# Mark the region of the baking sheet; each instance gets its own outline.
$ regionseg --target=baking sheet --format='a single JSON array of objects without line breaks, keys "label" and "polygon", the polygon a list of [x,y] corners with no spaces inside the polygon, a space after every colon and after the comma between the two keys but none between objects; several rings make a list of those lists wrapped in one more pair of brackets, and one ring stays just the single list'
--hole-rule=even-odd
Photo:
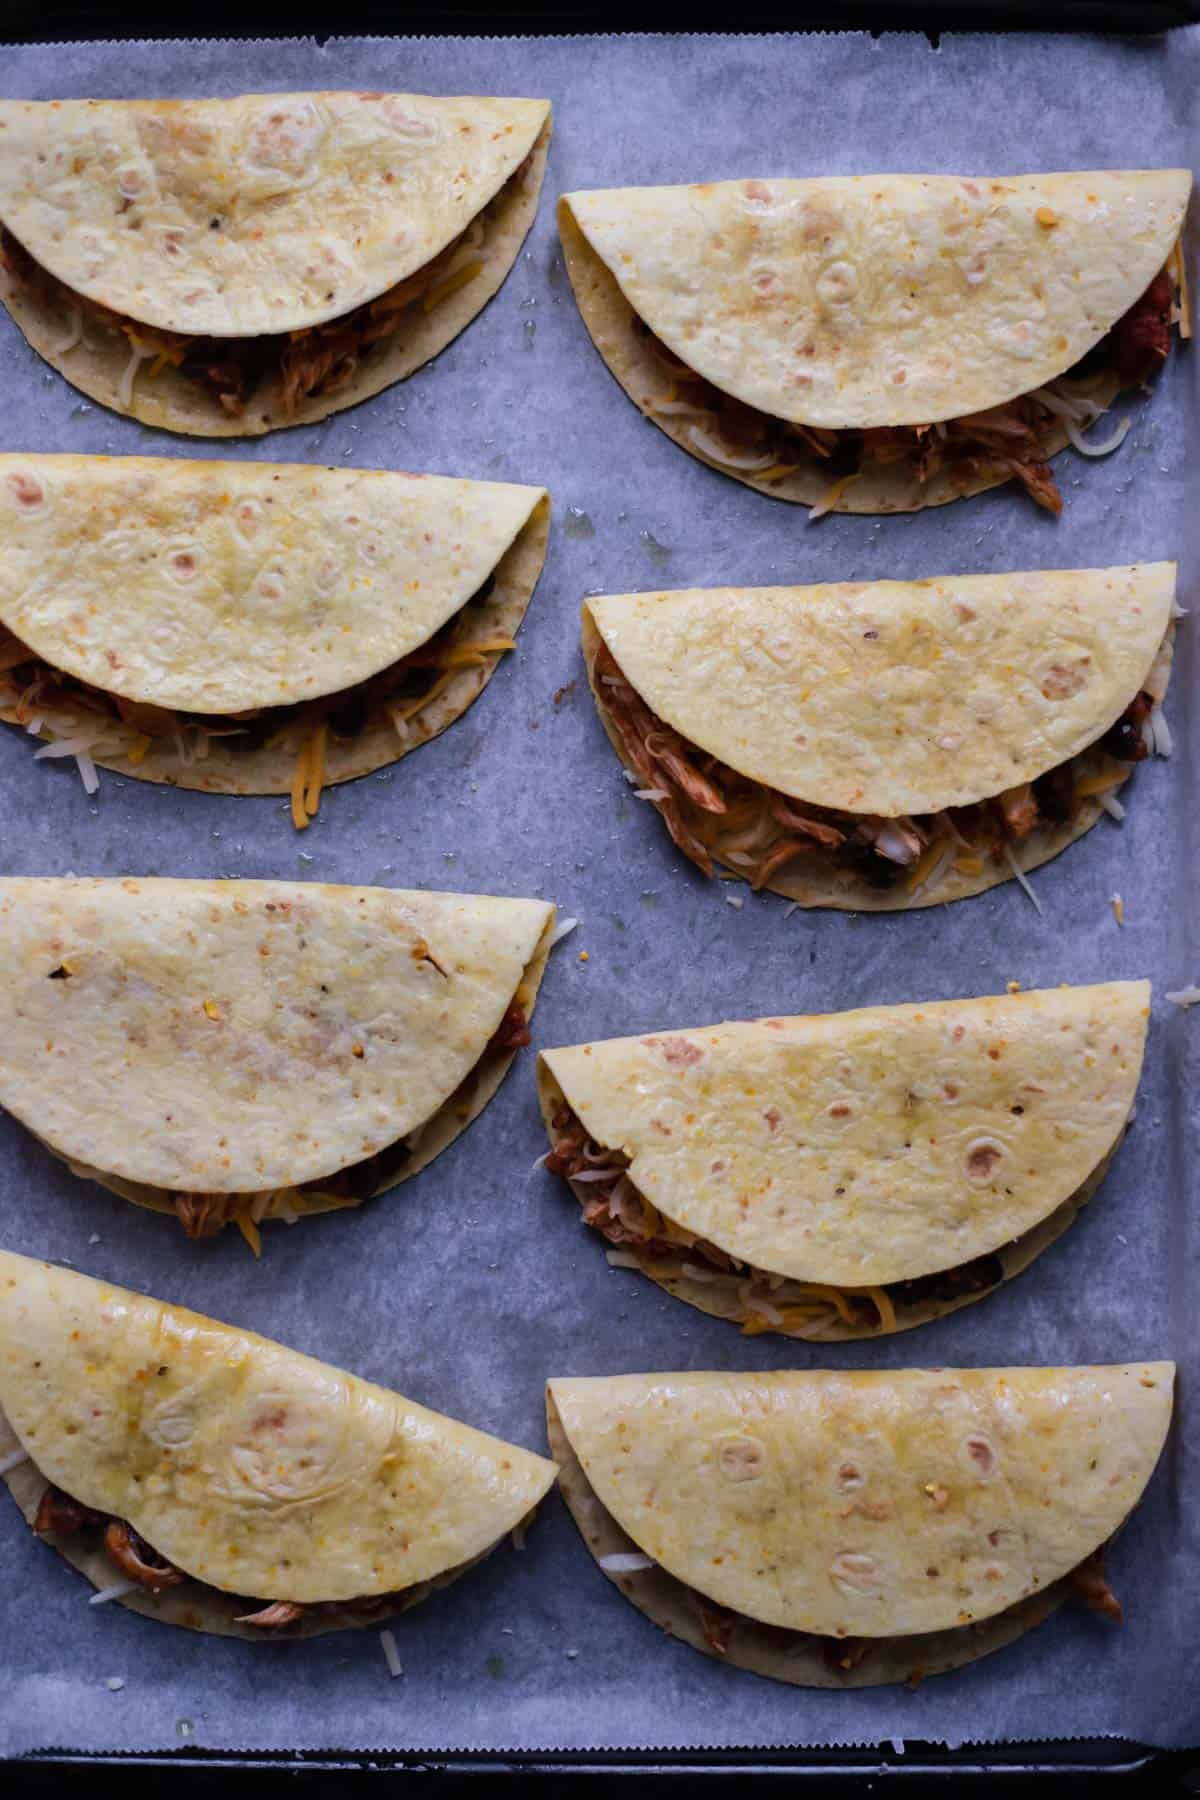
[{"label": "baking sheet", "polygon": [[[540,1449],[545,1376],[650,1369],[1102,1361],[1174,1355],[1181,1365],[1176,1432],[1159,1474],[1111,1557],[1126,1624],[1068,1611],[1003,1653],[922,1687],[827,1694],[790,1689],[720,1666],[661,1636],[595,1569],[556,1498],[520,1554],[506,1552],[396,1624],[404,1677],[389,1681],[375,1630],[262,1647],[195,1637],[87,1603],[85,1585],[0,1503],[0,1749],[565,1749],[819,1745],[915,1738],[960,1742],[1112,1734],[1173,1746],[1200,1738],[1197,1341],[1187,1329],[1199,1274],[1190,1185],[1200,1024],[1162,999],[1200,972],[1190,901],[1197,875],[1194,623],[1184,627],[1168,709],[1177,752],[1134,776],[1125,825],[1103,824],[1035,879],[1042,917],[1014,884],[948,909],[893,916],[810,915],[747,893],[740,911],[673,852],[654,813],[631,797],[585,693],[576,626],[585,591],[899,576],[1180,558],[1182,604],[1196,604],[1196,523],[1185,505],[1186,438],[1198,434],[1200,351],[1175,357],[1117,456],[1058,461],[1066,511],[1056,523],[1011,488],[910,519],[827,519],[819,525],[696,464],[640,419],[593,352],[569,295],[553,232],[553,197],[575,186],[910,168],[998,173],[1040,168],[1196,163],[1200,30],[1148,44],[1030,37],[805,37],[115,44],[6,49],[0,79],[4,97],[183,95],[339,85],[552,96],[557,127],[539,222],[500,297],[432,367],[353,412],[216,455],[414,469],[549,485],[556,511],[548,565],[514,655],[459,724],[396,768],[327,794],[312,829],[295,835],[283,801],[178,794],[106,775],[95,799],[11,730],[0,731],[0,871],[291,877],[548,896],[584,923],[554,954],[533,1026],[538,1045],[740,1017],[1140,975],[1155,979],[1154,1018],[1137,1121],[1100,1196],[1062,1243],[1002,1293],[935,1326],[879,1345],[817,1347],[739,1335],[608,1264],[560,1182],[530,1167],[544,1148],[527,1051],[482,1120],[420,1179],[365,1209],[269,1230],[259,1265],[234,1233],[206,1246],[70,1175],[10,1120],[0,1117],[0,1240],[247,1325]],[[209,456],[211,446],[155,433],[94,407],[38,361],[0,318],[5,448]]]}]

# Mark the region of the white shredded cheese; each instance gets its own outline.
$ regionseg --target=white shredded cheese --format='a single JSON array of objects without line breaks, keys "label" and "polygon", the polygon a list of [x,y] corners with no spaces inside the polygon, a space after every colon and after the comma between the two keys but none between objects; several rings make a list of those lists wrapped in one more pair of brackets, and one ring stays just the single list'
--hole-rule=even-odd
[{"label": "white shredded cheese", "polygon": [[801,909],[802,903],[798,901],[792,901],[785,909],[783,913],[783,918],[787,919],[795,912]]},{"label": "white shredded cheese", "polygon": [[128,412],[132,404],[134,380],[141,363],[149,359],[153,353],[140,350],[135,345],[131,347],[129,360],[121,376],[117,391],[117,403],[120,410]]},{"label": "white shredded cheese", "polygon": [[726,903],[737,910],[741,910],[744,905],[744,898],[727,892],[723,896]]},{"label": "white shredded cheese", "polygon": [[57,759],[85,754],[98,742],[94,735],[70,737],[41,745],[34,753],[34,760]]},{"label": "white shredded cheese", "polygon": [[1023,870],[1019,866],[1013,853],[1011,845],[1006,842],[1004,846],[1005,857],[1012,873],[1039,914],[1043,915],[1043,908],[1037,896]]},{"label": "white shredded cheese", "polygon": [[398,1648],[394,1632],[389,1629],[380,1630],[379,1636],[389,1675],[393,1679],[400,1677],[404,1672],[398,1653]]},{"label": "white shredded cheese", "polygon": [[0,1460],[0,1478],[15,1468],[32,1459],[23,1449],[19,1448]]},{"label": "white shredded cheese", "polygon": [[99,787],[99,779],[93,759],[87,752],[78,752],[75,757],[75,761],[86,792],[90,795],[96,793]]},{"label": "white shredded cheese", "polygon": [[605,1254],[609,1267],[616,1268],[640,1270],[640,1265],[637,1259],[629,1252],[617,1249],[608,1249]]},{"label": "white shredded cheese", "polygon": [[612,1553],[597,1558],[598,1566],[603,1570],[610,1573],[632,1573],[655,1567],[654,1559],[640,1552]]},{"label": "white shredded cheese", "polygon": [[808,518],[810,522],[815,522],[834,510],[843,493],[862,477],[858,473],[842,477],[832,482],[817,503],[809,509]]},{"label": "white shredded cheese", "polygon": [[531,1168],[531,1173],[535,1172],[544,1167],[552,1151],[548,1150],[536,1159]]},{"label": "white shredded cheese", "polygon": [[126,1684],[123,1678],[117,1677],[111,1677],[106,1680],[105,1685],[110,1692],[118,1692],[122,1690]]},{"label": "white shredded cheese", "polygon": [[1181,1008],[1186,1009],[1194,1005],[1200,1004],[1200,986],[1191,984],[1179,990],[1168,992],[1165,997],[1167,1001]]},{"label": "white shredded cheese", "polygon": [[550,939],[549,946],[551,949],[573,932],[580,922],[577,918],[570,917],[558,921]]},{"label": "white shredded cheese", "polygon": [[634,788],[634,795],[637,799],[653,802],[664,800],[670,797],[668,790],[657,788]]},{"label": "white shredded cheese", "polygon": [[1105,793],[1098,796],[1099,802],[1104,811],[1117,822],[1122,822],[1126,815],[1126,810],[1122,803],[1112,794]]},{"label": "white shredded cheese", "polygon": [[56,355],[66,355],[82,341],[83,336],[82,313],[80,307],[72,307],[69,314],[70,321],[67,333],[61,340],[49,346],[50,353]]},{"label": "white shredded cheese", "polygon": [[690,417],[694,419],[712,418],[711,409],[684,401],[664,401],[654,400],[650,406],[650,411],[656,415],[670,417]]},{"label": "white shredded cheese", "polygon": [[98,1591],[89,1597],[89,1606],[97,1606],[123,1597],[137,1589],[140,1585],[134,1580],[125,1580],[113,1584]]},{"label": "white shredded cheese", "polygon": [[1156,702],[1151,712],[1149,723],[1153,740],[1153,749],[1159,756],[1168,757],[1172,754],[1173,744],[1172,736],[1163,712],[1161,703]]}]

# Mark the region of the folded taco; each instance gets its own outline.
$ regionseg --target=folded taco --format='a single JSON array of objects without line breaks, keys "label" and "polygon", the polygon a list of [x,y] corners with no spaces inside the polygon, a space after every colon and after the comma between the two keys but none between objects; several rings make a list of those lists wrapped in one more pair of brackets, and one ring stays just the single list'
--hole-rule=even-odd
[{"label": "folded taco", "polygon": [[1122,391],[1148,382],[1170,353],[1173,326],[1190,335],[1180,236],[1192,181],[1189,170],[1046,173],[994,179],[923,175],[740,181],[572,193],[560,200],[559,221],[567,268],[587,330],[614,376],[647,417],[698,459],[772,496],[826,511],[882,513],[920,509],[1017,479],[1040,505],[1057,514],[1063,502],[1047,460],[1069,442],[1093,456],[1117,446],[1125,427],[1101,444],[1081,436]]},{"label": "folded taco", "polygon": [[377,393],[435,357],[476,315],[504,282],[535,216],[550,135],[550,105],[545,100],[316,91],[177,101],[12,101],[0,103],[0,298],[33,348],[85,394],[146,424],[199,436],[256,436],[282,425],[312,423]]},{"label": "folded taco", "polygon": [[113,1599],[151,1618],[196,1630],[262,1640],[385,1622],[458,1577],[529,1519],[554,1478],[555,1464],[296,1351],[162,1301],[0,1250],[0,1470],[28,1522],[99,1590],[92,1603]]},{"label": "folded taco", "polygon": [[551,1380],[547,1394],[549,1438],[564,1498],[601,1569],[639,1609],[667,1632],[724,1662],[800,1686],[853,1687],[917,1680],[961,1666],[1010,1643],[1072,1596],[1116,1621],[1122,1612],[1103,1571],[1103,1549],[1141,1498],[1164,1444],[1172,1412],[1173,1363],[1098,1367],[652,1374]]},{"label": "folded taco", "polygon": [[74,756],[90,789],[96,763],[133,777],[220,793],[291,793],[293,822],[302,829],[319,807],[322,787],[376,770],[438,734],[470,707],[513,642],[543,565],[550,504],[544,489],[383,471],[128,457],[5,454],[0,455],[0,718],[46,740],[36,757]]},{"label": "folded taco", "polygon": [[569,1182],[586,1223],[611,1245],[609,1262],[640,1270],[670,1293],[753,1334],[770,1331],[824,1341],[874,1336],[911,1328],[971,1303],[1016,1275],[1067,1229],[1101,1182],[1132,1112],[1144,1054],[1151,985],[1136,981],[711,1026],[544,1051],[538,1062],[539,1101],[552,1146],[544,1165]]},{"label": "folded taco", "polygon": [[529,1043],[529,1021],[553,937],[555,909],[541,901],[301,883],[220,880],[8,878],[0,881],[0,1103],[75,1171],[144,1206],[176,1216],[190,1237],[207,1237],[233,1222],[257,1251],[261,1221],[354,1206],[421,1171],[475,1119],[495,1093],[519,1048]]},{"label": "folded taco", "polygon": [[1171,741],[1161,710],[1170,671],[1176,617],[1174,563],[1112,568],[834,584],[803,588],[690,590],[592,598],[583,610],[583,646],[591,686],[606,731],[640,797],[654,803],[677,846],[709,876],[716,866],[805,905],[884,910],[931,905],[981,892],[1049,860],[1108,813],[1123,817],[1116,791],[1151,749],[1168,755]]}]

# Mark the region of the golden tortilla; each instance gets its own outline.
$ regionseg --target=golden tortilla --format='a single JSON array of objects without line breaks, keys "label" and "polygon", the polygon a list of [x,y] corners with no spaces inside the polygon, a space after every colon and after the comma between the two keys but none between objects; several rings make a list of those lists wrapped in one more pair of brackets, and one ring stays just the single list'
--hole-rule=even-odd
[{"label": "golden tortilla", "polygon": [[[0,1456],[19,1444],[31,1457],[4,1478],[29,1520],[48,1481],[84,1504],[128,1521],[163,1557],[217,1593],[186,1584],[159,1594],[136,1591],[123,1602],[168,1622],[264,1640],[274,1634],[236,1623],[245,1600],[349,1601],[437,1584],[481,1557],[531,1512],[554,1480],[555,1464],[257,1335],[52,1265],[0,1251]],[[101,1589],[122,1579],[95,1540],[56,1539],[55,1546]],[[307,1620],[307,1632],[364,1622],[333,1610]]]},{"label": "golden tortilla", "polygon": [[151,425],[201,436],[254,436],[283,425],[312,423],[354,404],[413,372],[451,342],[503,284],[535,215],[550,134],[548,101],[386,94],[309,93],[243,96],[232,100],[0,103],[0,219],[40,264],[90,300],[159,330],[220,337],[260,336],[299,330],[343,316],[415,273],[479,218],[483,229],[475,277],[428,309],[420,308],[338,390],[310,397],[288,414],[275,380],[262,384],[241,416],[229,416],[211,394],[172,369],[137,377],[129,400],[123,390],[131,349],[125,334],[72,318],[72,309],[0,269],[0,297],[34,349],[90,397]]},{"label": "golden tortilla", "polygon": [[553,927],[554,909],[546,902],[279,882],[10,878],[0,882],[0,1102],[59,1155],[105,1180],[173,1192],[233,1194],[277,1189],[334,1175],[428,1126],[431,1138],[387,1186],[422,1167],[480,1111],[508,1068],[511,1052],[486,1060],[482,1083],[462,1092],[516,996],[531,1010]]},{"label": "golden tortilla", "polygon": [[[663,1374],[553,1380],[547,1388],[552,1443],[562,1462],[563,1494],[595,1556],[641,1550],[656,1564],[649,1572],[605,1572],[658,1624],[704,1649],[696,1597],[739,1613],[725,1661],[805,1685],[852,1686],[935,1673],[1010,1642],[1064,1597],[1056,1585],[1116,1531],[1141,1497],[1162,1449],[1171,1418],[1173,1363],[1110,1367]],[[778,1630],[874,1640],[865,1662],[844,1676],[823,1665],[820,1645],[780,1641]]]}]

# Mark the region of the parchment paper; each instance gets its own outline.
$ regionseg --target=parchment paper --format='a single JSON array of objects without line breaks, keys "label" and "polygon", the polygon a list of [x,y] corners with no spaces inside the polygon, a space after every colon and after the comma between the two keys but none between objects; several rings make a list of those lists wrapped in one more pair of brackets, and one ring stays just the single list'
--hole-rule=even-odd
[{"label": "parchment paper", "polygon": [[[568,293],[553,234],[553,197],[574,186],[905,168],[973,172],[1197,162],[1200,31],[1160,41],[905,37],[687,38],[58,46],[4,51],[4,96],[181,95],[341,85],[552,96],[557,126],[539,224],[500,297],[434,366],[350,414],[216,454],[422,470],[549,485],[557,508],[549,562],[513,656],[462,722],[397,768],[326,795],[318,822],[297,837],[282,802],[176,793],[106,776],[96,799],[9,729],[0,732],[0,868],[7,872],[275,876],[546,895],[584,923],[554,956],[534,1023],[539,1045],[739,1017],[1138,975],[1153,976],[1157,997],[1137,1121],[1100,1196],[1062,1243],[998,1296],[900,1341],[821,1348],[738,1335],[607,1264],[561,1184],[530,1167],[544,1148],[527,1051],[483,1119],[419,1180],[368,1208],[269,1230],[260,1265],[232,1232],[208,1246],[72,1177],[10,1120],[0,1117],[0,1241],[243,1323],[537,1448],[546,1375],[653,1369],[1100,1361],[1174,1355],[1182,1366],[1172,1449],[1111,1558],[1126,1624],[1068,1611],[1003,1653],[920,1689],[808,1694],[722,1668],[661,1636],[595,1569],[556,1498],[520,1555],[508,1551],[397,1623],[404,1677],[390,1681],[374,1630],[279,1647],[196,1638],[87,1601],[85,1585],[0,1503],[0,1749],[398,1749],[808,1745],[914,1738],[961,1741],[1119,1733],[1160,1745],[1200,1739],[1200,1430],[1195,1409],[1197,1256],[1187,1107],[1200,1071],[1200,1026],[1162,998],[1200,973],[1190,901],[1196,885],[1195,621],[1184,627],[1169,705],[1176,755],[1135,775],[1126,824],[1102,826],[1034,879],[1044,916],[1013,885],[948,909],[885,917],[804,914],[747,894],[740,911],[673,852],[654,813],[631,797],[587,698],[578,651],[578,610],[585,591],[916,575],[1180,558],[1182,604],[1196,600],[1195,454],[1200,351],[1175,357],[1120,452],[1105,462],[1060,459],[1066,511],[1056,523],[1011,488],[915,518],[807,520],[691,461],[637,415],[593,352]],[[147,431],[87,404],[0,320],[4,448],[207,455],[211,447]]]}]

